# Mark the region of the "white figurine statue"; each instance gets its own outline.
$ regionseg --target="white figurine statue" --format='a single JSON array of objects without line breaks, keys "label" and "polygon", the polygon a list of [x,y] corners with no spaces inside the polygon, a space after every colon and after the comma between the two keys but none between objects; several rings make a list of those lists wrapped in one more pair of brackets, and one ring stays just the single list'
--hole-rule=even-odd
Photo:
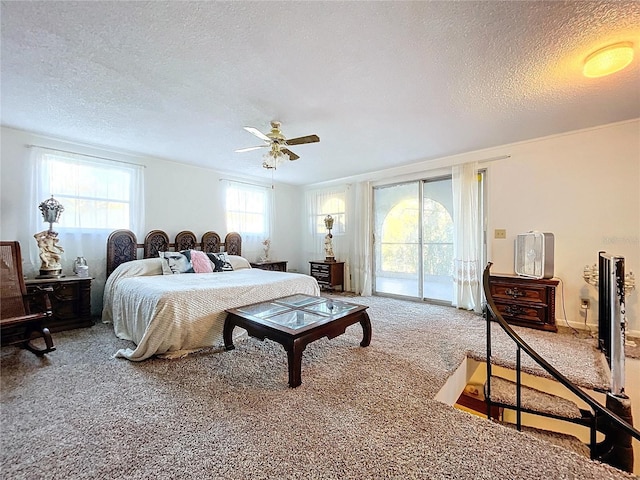
[{"label": "white figurine statue", "polygon": [[332,234],[328,233],[325,237],[324,243],[325,247],[325,255],[327,259],[331,259],[334,258],[334,255],[332,243]]},{"label": "white figurine statue", "polygon": [[41,264],[40,271],[41,275],[52,274],[59,274],[62,269],[62,267],[60,263],[61,255],[64,251],[62,247],[58,245],[58,233],[49,230],[45,230],[34,235],[40,250],[39,256],[41,260]]},{"label": "white figurine statue", "polygon": [[328,232],[326,236],[324,241],[325,249],[325,254],[326,256],[325,261],[334,262],[335,258],[333,250],[332,240],[333,236],[331,233],[332,227],[333,229],[334,220],[331,215],[327,215],[324,220],[325,226],[327,228]]}]

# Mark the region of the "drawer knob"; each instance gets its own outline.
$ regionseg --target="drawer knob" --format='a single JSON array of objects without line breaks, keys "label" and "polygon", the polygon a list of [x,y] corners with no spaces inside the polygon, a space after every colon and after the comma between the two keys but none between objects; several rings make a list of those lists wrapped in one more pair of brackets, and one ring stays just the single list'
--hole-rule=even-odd
[{"label": "drawer knob", "polygon": [[512,288],[505,289],[505,293],[515,299],[516,298],[520,297],[525,295],[525,293],[521,291],[516,287]]},{"label": "drawer knob", "polygon": [[521,307],[517,305],[507,305],[505,308],[505,313],[516,316],[524,314],[525,312],[524,308]]}]

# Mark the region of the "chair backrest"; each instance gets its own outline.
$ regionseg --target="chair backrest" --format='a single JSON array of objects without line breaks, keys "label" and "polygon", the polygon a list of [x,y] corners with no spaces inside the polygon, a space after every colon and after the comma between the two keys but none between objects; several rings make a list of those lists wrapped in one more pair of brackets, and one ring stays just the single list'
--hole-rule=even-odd
[{"label": "chair backrest", "polygon": [[21,254],[19,242],[11,241],[0,241],[0,319],[22,316],[30,313],[26,295],[26,288],[23,275]]}]

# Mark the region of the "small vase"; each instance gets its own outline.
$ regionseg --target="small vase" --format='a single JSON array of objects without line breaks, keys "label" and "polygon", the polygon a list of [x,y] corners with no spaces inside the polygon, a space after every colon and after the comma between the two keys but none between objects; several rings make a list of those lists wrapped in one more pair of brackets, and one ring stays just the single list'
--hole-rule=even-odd
[{"label": "small vase", "polygon": [[88,276],[88,268],[87,263],[85,258],[81,256],[78,256],[74,262],[74,266],[73,270],[76,275],[86,277]]}]

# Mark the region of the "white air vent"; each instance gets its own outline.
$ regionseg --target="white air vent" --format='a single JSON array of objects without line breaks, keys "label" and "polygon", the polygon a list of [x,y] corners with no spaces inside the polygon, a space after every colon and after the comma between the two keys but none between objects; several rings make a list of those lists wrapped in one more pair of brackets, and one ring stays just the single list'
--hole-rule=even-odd
[{"label": "white air vent", "polygon": [[543,278],[552,278],[554,274],[554,235],[550,233],[531,232],[517,235],[515,242],[515,271],[517,275],[524,277],[540,279]]}]

